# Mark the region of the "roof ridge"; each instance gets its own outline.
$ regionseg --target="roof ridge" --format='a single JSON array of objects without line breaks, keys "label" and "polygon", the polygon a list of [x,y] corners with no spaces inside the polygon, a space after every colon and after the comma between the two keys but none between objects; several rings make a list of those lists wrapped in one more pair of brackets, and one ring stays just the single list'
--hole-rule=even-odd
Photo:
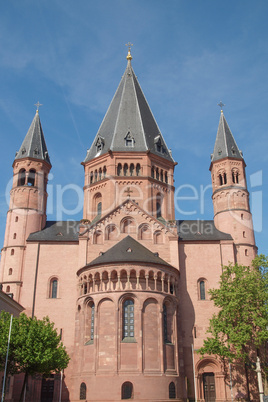
[{"label": "roof ridge", "polygon": [[[147,151],[149,148],[148,143],[145,134],[144,126],[141,115],[140,107],[138,107],[138,112],[140,117],[142,130],[143,137]],[[135,74],[133,69],[131,65],[132,74],[133,78],[132,80],[132,84],[134,88],[134,92],[137,104],[139,105],[137,94],[134,81]],[[142,89],[140,88],[142,93],[143,93]],[[144,97],[145,99],[145,96]]]},{"label": "roof ridge", "polygon": [[123,87],[122,94],[119,105],[119,111],[117,115],[116,121],[114,129],[114,133],[111,144],[111,148],[112,150],[113,146],[115,138],[115,134],[116,132],[119,119],[120,113],[121,108],[122,104],[123,95],[125,91],[126,87],[126,74],[129,67],[129,65],[128,65],[124,73],[123,77],[124,83]]}]

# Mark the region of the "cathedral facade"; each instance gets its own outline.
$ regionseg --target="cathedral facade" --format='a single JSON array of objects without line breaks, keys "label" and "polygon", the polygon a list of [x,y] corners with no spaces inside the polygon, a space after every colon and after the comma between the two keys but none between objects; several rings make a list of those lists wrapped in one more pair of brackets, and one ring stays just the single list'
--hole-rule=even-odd
[{"label": "cathedral facade", "polygon": [[[85,173],[83,219],[78,222],[46,220],[47,183],[51,165],[38,111],[16,156],[13,165],[13,182],[1,260],[0,280],[4,290],[24,307],[27,314],[41,318],[48,315],[55,324],[71,358],[68,368],[60,375],[32,379],[27,390],[27,401],[117,401],[125,399],[140,401],[196,400],[209,401],[231,401],[241,384],[237,382],[230,387],[230,375],[214,356],[202,357],[196,351],[203,345],[209,321],[215,309],[209,298],[208,289],[217,287],[223,266],[230,262],[249,265],[256,254],[256,249],[246,179],[244,158],[236,143],[222,111],[210,167],[213,192],[214,220],[176,220],[174,206],[174,169],[176,164],[161,133],[134,73],[129,52],[125,72],[83,164]],[[8,398],[16,402],[23,382],[19,376],[11,379]]]}]

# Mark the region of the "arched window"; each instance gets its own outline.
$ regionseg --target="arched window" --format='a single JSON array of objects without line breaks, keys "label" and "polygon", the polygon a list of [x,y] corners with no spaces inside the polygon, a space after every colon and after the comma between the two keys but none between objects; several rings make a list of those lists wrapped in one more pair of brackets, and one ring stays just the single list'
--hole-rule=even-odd
[{"label": "arched window", "polygon": [[167,172],[165,172],[165,183],[168,183],[168,179]]},{"label": "arched window", "polygon": [[86,399],[86,385],[83,381],[80,386],[80,400],[82,400]]},{"label": "arched window", "polygon": [[136,175],[139,176],[141,167],[139,163],[136,165]]},{"label": "arched window", "polygon": [[163,171],[161,168],[160,175],[160,179],[163,183]]},{"label": "arched window", "polygon": [[164,342],[167,343],[172,343],[173,325],[173,315],[171,303],[168,301],[166,301],[163,305],[163,330]]},{"label": "arched window", "polygon": [[163,306],[163,326],[164,338],[164,342],[166,343],[170,342],[168,341],[168,337],[167,320],[167,308],[165,303]]},{"label": "arched window", "polygon": [[93,244],[103,244],[103,232],[100,230],[96,230],[93,236]]},{"label": "arched window", "polygon": [[94,181],[97,182],[98,178],[98,172],[96,169],[94,172]]},{"label": "arched window", "polygon": [[7,274],[12,275],[13,271],[13,269],[11,268],[9,268],[9,273]]},{"label": "arched window", "polygon": [[93,303],[91,306],[91,327],[90,340],[92,340],[93,342],[94,338],[94,329],[95,313],[95,307]]},{"label": "arched window", "polygon": [[133,176],[134,170],[134,165],[132,162],[130,165],[130,176]]},{"label": "arched window", "polygon": [[50,286],[49,297],[52,298],[57,298],[58,286],[58,280],[56,278],[52,278],[50,282]]},{"label": "arched window", "polygon": [[85,335],[86,344],[92,344],[94,340],[94,333],[95,313],[95,306],[92,300],[87,305],[86,311],[85,330]]},{"label": "arched window", "polygon": [[93,210],[95,211],[96,215],[100,215],[101,217],[102,211],[102,194],[98,192],[98,193],[94,195],[93,202]]},{"label": "arched window", "polygon": [[162,216],[161,213],[161,206],[160,202],[157,201],[156,205],[157,213],[157,218],[161,217]]},{"label": "arched window", "polygon": [[102,170],[103,169],[99,168],[99,180],[102,180]]},{"label": "arched window", "polygon": [[117,175],[120,176],[121,176],[122,172],[122,165],[120,162],[117,167]]},{"label": "arched window", "polygon": [[21,169],[19,172],[18,181],[18,186],[22,186],[25,185],[26,177],[26,173],[25,169]]},{"label": "arched window", "polygon": [[156,197],[156,214],[157,218],[161,217],[162,215],[162,197],[160,193],[158,193]]},{"label": "arched window", "polygon": [[28,179],[27,184],[30,186],[34,186],[35,184],[35,179],[36,171],[34,169],[30,169],[28,176]]},{"label": "arched window", "polygon": [[139,226],[138,233],[138,238],[142,240],[150,240],[152,237],[151,227],[147,224],[142,224]]},{"label": "arched window", "polygon": [[90,184],[94,183],[93,182],[93,180],[94,174],[93,176],[93,171],[91,171],[90,174]]},{"label": "arched window", "polygon": [[135,223],[133,219],[129,217],[125,217],[121,222],[121,232],[124,233],[128,233],[128,234],[132,233],[136,233],[136,227]]},{"label": "arched window", "polygon": [[219,185],[223,185],[223,179],[221,173],[219,176]]},{"label": "arched window", "polygon": [[106,166],[104,166],[103,171],[103,176],[105,179],[107,171]]},{"label": "arched window", "polygon": [[200,296],[200,300],[205,300],[206,298],[205,283],[204,279],[203,281],[202,279],[199,283],[199,290]]},{"label": "arched window", "polygon": [[124,166],[123,172],[124,176],[127,176],[128,174],[128,164],[125,163]]},{"label": "arched window", "polygon": [[171,382],[169,385],[169,399],[176,399],[176,390],[174,382]]},{"label": "arched window", "polygon": [[159,170],[160,169],[156,168],[156,179],[159,180]]},{"label": "arched window", "polygon": [[162,244],[163,242],[163,235],[161,231],[156,231],[154,234],[154,243],[157,244]]},{"label": "arched window", "polygon": [[223,175],[223,180],[224,184],[227,184],[227,176],[225,172]]},{"label": "arched window", "polygon": [[133,384],[130,382],[126,382],[122,384],[121,395],[121,399],[132,399],[133,397]]},{"label": "arched window", "polygon": [[13,239],[16,239],[16,235],[17,236],[15,232],[13,235]]},{"label": "arched window", "polygon": [[105,231],[106,237],[105,235],[106,240],[116,240],[119,234],[119,231],[116,225],[115,224],[111,224],[107,226]]},{"label": "arched window", "polygon": [[102,211],[102,202],[98,202],[97,207],[97,215],[100,215],[101,217]]},{"label": "arched window", "polygon": [[9,254],[14,255],[14,249],[11,249],[11,253]]},{"label": "arched window", "polygon": [[130,299],[124,301],[123,306],[123,338],[134,338],[134,301]]},{"label": "arched window", "polygon": [[233,170],[232,173],[232,179],[233,183],[237,183],[237,184],[239,183],[238,172],[237,170]]},{"label": "arched window", "polygon": [[15,222],[18,222],[18,216],[15,217]]},{"label": "arched window", "polygon": [[154,165],[151,169],[151,177],[154,178],[155,176],[155,172]]},{"label": "arched window", "polygon": [[9,293],[10,292],[10,288],[9,284],[6,288],[6,293]]}]

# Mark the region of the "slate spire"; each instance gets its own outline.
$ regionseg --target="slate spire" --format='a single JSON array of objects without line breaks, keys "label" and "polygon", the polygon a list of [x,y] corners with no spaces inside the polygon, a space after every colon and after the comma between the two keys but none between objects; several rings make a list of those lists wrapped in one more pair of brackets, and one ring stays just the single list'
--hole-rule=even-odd
[{"label": "slate spire", "polygon": [[243,156],[237,145],[235,140],[226,120],[222,110],[221,109],[221,114],[218,128],[216,140],[213,153],[211,156],[211,162],[222,159],[228,157],[239,159],[243,159]]},{"label": "slate spire", "polygon": [[28,157],[36,159],[44,160],[51,165],[47,149],[43,132],[39,115],[38,108],[28,131],[20,148],[18,152],[16,153],[15,160],[26,158]]},{"label": "slate spire", "polygon": [[160,156],[170,161],[174,162],[170,152],[166,144],[139,84],[131,64],[132,57],[129,49],[127,57],[127,67],[109,107],[93,142],[90,149],[88,151],[84,163],[109,151],[130,152],[151,152]]}]

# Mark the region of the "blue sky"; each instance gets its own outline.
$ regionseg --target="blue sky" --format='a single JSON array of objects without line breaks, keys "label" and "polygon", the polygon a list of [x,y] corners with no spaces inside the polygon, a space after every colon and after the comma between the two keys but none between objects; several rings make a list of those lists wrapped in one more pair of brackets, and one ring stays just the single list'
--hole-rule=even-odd
[{"label": "blue sky", "polygon": [[[268,254],[268,208],[268,189],[267,166],[268,161],[267,114],[268,29],[267,25],[268,5],[267,0],[250,1],[242,0],[220,2],[213,0],[102,0],[98,1],[84,0],[38,0],[10,1],[0,1],[0,122],[2,145],[0,149],[0,241],[2,245],[7,211],[6,190],[12,174],[12,163],[35,114],[35,103],[39,100],[43,105],[40,109],[41,120],[51,161],[53,166],[49,184],[49,220],[57,218],[58,188],[70,185],[82,188],[84,175],[81,163],[85,157],[126,67],[127,42],[132,41],[132,65],[162,133],[177,163],[174,183],[179,190],[178,196],[193,196],[193,191],[183,185],[192,186],[197,190],[199,200],[180,201],[180,208],[177,212],[176,219],[213,219],[211,188],[205,191],[204,202],[200,204],[201,190],[211,184],[209,168],[221,110],[217,105],[221,99],[225,103],[224,114],[247,164],[248,187],[252,195],[256,232],[256,239],[260,253]],[[74,190],[65,191],[63,201],[65,210],[78,212],[63,215],[63,219],[82,219],[82,211],[78,211],[78,198]]]}]

